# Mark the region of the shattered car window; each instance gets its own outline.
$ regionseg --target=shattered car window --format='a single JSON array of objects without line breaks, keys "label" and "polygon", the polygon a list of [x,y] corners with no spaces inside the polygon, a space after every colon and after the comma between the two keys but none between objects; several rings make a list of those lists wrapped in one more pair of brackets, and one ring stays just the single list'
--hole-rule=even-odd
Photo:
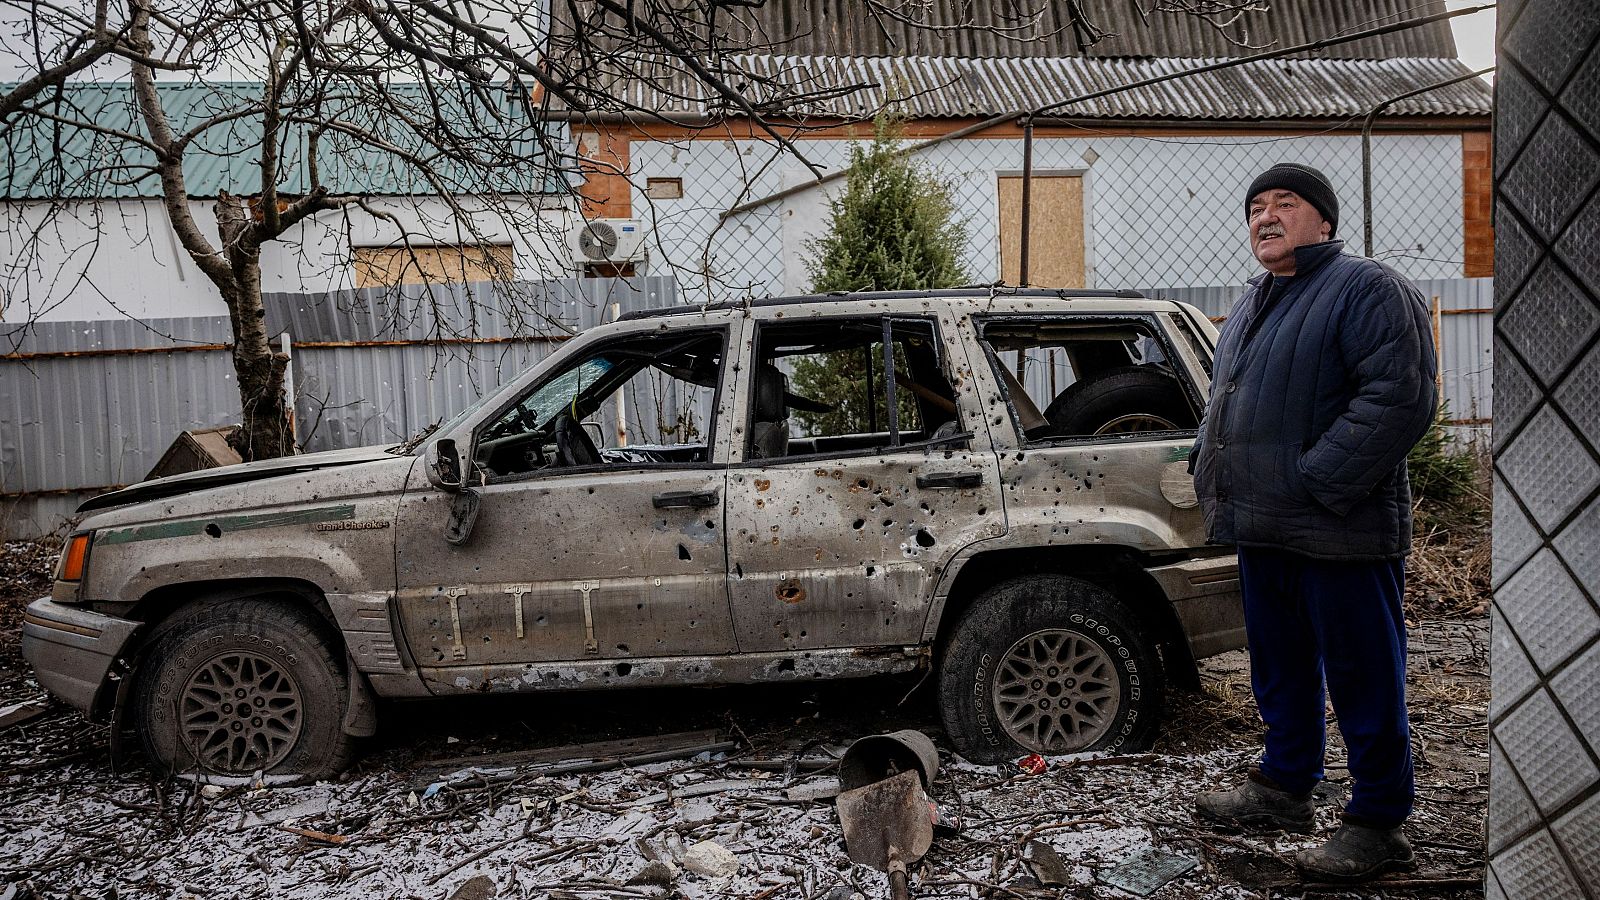
[{"label": "shattered car window", "polygon": [[608,344],[551,377],[484,429],[476,443],[475,456],[491,478],[518,476],[542,470],[574,467],[706,463],[716,392],[721,379],[725,331],[637,336]]},{"label": "shattered car window", "polygon": [[558,375],[509,410],[498,420],[486,429],[482,439],[488,441],[537,430],[546,426],[560,412],[574,405],[583,388],[597,383],[615,364],[612,359],[602,356],[588,359],[571,369]]},{"label": "shattered car window", "polygon": [[1016,420],[1029,442],[1188,431],[1198,427],[1197,406],[1157,329],[1144,318],[1093,320],[1082,317],[1058,317],[1047,319],[991,319],[982,326],[983,344],[1004,387]]}]

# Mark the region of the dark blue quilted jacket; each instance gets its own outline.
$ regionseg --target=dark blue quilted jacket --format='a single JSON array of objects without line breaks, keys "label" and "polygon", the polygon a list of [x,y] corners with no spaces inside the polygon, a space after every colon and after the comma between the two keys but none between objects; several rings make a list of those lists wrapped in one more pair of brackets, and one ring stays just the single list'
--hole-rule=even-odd
[{"label": "dark blue quilted jacket", "polygon": [[1266,274],[1254,280],[1229,314],[1218,346],[1211,397],[1191,459],[1211,541],[1222,543],[1281,548],[1328,560],[1397,558],[1410,551],[1411,499],[1405,460],[1409,450],[1431,425],[1436,411],[1435,354],[1425,301],[1417,289],[1382,263],[1342,253],[1343,241],[1329,241],[1296,249],[1296,275],[1282,279]]}]

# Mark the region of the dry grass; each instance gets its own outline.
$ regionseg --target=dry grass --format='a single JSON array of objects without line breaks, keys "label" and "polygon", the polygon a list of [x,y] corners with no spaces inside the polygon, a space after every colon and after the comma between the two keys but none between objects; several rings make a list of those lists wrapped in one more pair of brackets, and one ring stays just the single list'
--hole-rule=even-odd
[{"label": "dry grass", "polygon": [[[1492,507],[1487,491],[1486,477],[1480,476],[1479,487],[1448,503],[1419,500],[1414,508],[1415,529],[1412,554],[1407,561],[1407,581],[1406,598],[1407,618],[1413,621],[1436,618],[1474,618],[1486,615],[1491,595],[1492,548],[1490,534]],[[1488,470],[1485,459],[1479,471],[1485,474]]]}]

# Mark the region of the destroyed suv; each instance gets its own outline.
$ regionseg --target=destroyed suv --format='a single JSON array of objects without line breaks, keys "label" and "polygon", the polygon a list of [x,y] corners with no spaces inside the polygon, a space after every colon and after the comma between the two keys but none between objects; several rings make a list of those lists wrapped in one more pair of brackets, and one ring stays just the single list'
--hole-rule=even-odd
[{"label": "destroyed suv", "polygon": [[65,548],[51,596],[28,606],[23,647],[44,687],[94,717],[132,723],[158,765],[234,773],[332,774],[351,759],[356,738],[374,733],[377,698],[844,678],[931,669],[949,742],[968,760],[1134,748],[1150,741],[1167,685],[1194,681],[1195,659],[1243,644],[1235,557],[1206,541],[1186,462],[1207,397],[1215,328],[1193,307],[1130,293],[985,289],[817,296],[635,312],[584,333],[471,407],[407,444],[274,459],[148,481],[92,499]]}]

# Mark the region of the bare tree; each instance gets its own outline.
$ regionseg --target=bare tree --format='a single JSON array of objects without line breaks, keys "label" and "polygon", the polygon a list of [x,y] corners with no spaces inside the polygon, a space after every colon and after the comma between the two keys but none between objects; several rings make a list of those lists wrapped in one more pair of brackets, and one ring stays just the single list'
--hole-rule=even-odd
[{"label": "bare tree", "polygon": [[50,0],[0,0],[0,22],[4,22],[8,49],[3,52],[31,74],[0,90],[0,122],[7,120],[19,109],[45,91],[59,87],[72,77],[117,53],[130,51],[125,27],[112,21],[109,0],[96,0],[89,10],[71,2],[61,3]]},{"label": "bare tree", "polygon": [[[714,119],[741,118],[820,175],[793,139],[809,105],[869,86],[818,81],[792,69],[766,75],[750,64],[751,55],[782,53],[784,37],[763,34],[750,14],[763,0],[555,0],[568,27],[553,29],[543,8],[513,0],[370,0],[325,4],[283,0],[131,0],[114,15],[106,0],[81,10],[70,0],[0,0],[28,18],[12,29],[34,71],[0,100],[0,139],[13,140],[27,132],[36,143],[59,150],[71,135],[93,135],[93,159],[46,153],[33,177],[53,201],[74,195],[73,181],[127,186],[154,182],[174,238],[227,306],[233,332],[233,360],[243,413],[239,450],[247,460],[293,452],[283,387],[286,359],[271,346],[263,300],[263,250],[293,241],[312,225],[351,231],[359,222],[386,222],[407,254],[446,231],[463,245],[490,244],[498,233],[550,233],[536,198],[581,177],[583,166],[552,122],[557,107],[562,121],[674,121],[640,92],[685,93]],[[983,29],[1011,40],[1037,39],[1048,1],[1007,3],[1005,15],[935,22],[917,0],[861,0],[869,18],[935,29]],[[134,112],[113,124],[98,110],[70,103],[69,78],[86,72],[126,78]],[[192,168],[201,158],[243,174],[211,198],[209,218],[189,185]],[[50,225],[69,211],[58,201],[45,215],[15,226],[29,231],[37,266]],[[433,220],[399,214],[380,197],[426,198],[444,212]],[[1069,23],[1082,40],[1101,33],[1072,2]],[[352,190],[350,172],[382,159],[367,188]],[[509,266],[487,259],[496,281],[514,281]],[[207,89],[203,103],[173,90],[177,87]],[[221,73],[252,87],[210,81]]]},{"label": "bare tree", "polygon": [[[116,128],[100,108],[76,107],[62,91],[16,90],[5,136],[30,132],[35,145],[58,148],[85,132],[97,138],[95,161],[46,152],[32,178],[47,188],[35,197],[97,196],[82,182],[122,185],[156,182],[166,218],[181,249],[218,292],[229,313],[243,426],[237,443],[246,460],[293,452],[282,380],[287,359],[271,345],[262,296],[262,253],[270,244],[292,239],[311,220],[351,223],[357,217],[387,221],[408,253],[438,237],[439,225],[467,245],[490,243],[486,219],[499,219],[501,232],[549,230],[527,199],[580,164],[544,122],[544,108],[553,102],[582,112],[632,109],[624,93],[574,70],[553,71],[543,17],[513,2],[442,4],[419,0],[323,5],[287,0],[251,0],[223,5],[204,0],[129,0],[127,21],[112,31],[102,6],[86,32],[96,48],[40,71],[35,80],[59,84],[69,75],[113,55],[125,63],[134,113]],[[735,42],[714,25],[722,0],[601,2],[602,14],[580,40],[641,43],[693,70],[706,88],[757,119],[790,107],[803,92],[788,84],[768,90],[757,109],[728,64]],[[214,196],[208,222],[188,184],[200,158],[252,174]],[[217,83],[200,105],[170,88],[209,86],[200,74],[173,84],[160,76],[173,69],[247,74],[259,90]],[[376,196],[426,197],[448,210],[450,222],[421,223],[377,202]],[[370,166],[375,158],[385,160],[371,190],[349,191],[351,178],[328,178],[328,168]],[[68,212],[59,202],[39,221],[30,222],[37,266],[50,225]],[[508,283],[514,274],[501,264],[493,277]]]}]

